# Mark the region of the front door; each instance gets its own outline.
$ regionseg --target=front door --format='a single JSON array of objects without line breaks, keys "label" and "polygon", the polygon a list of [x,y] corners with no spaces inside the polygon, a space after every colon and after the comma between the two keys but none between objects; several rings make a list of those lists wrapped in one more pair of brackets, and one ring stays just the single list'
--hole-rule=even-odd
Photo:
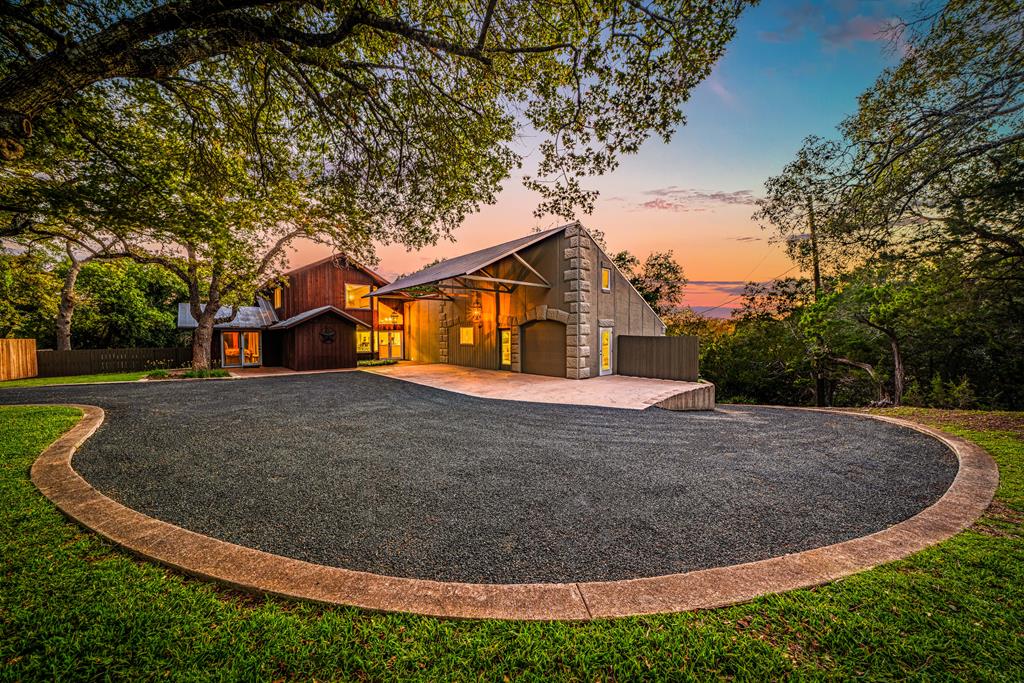
[{"label": "front door", "polygon": [[612,364],[613,360],[612,352],[613,336],[613,332],[612,328],[600,328],[600,361],[599,374],[604,375],[611,374],[613,369]]},{"label": "front door", "polygon": [[403,331],[399,330],[393,330],[391,331],[378,331],[378,347],[380,359],[403,359]]},{"label": "front door", "polygon": [[260,366],[261,362],[261,333],[257,331],[240,332],[236,331],[223,331],[222,336],[222,367]]}]

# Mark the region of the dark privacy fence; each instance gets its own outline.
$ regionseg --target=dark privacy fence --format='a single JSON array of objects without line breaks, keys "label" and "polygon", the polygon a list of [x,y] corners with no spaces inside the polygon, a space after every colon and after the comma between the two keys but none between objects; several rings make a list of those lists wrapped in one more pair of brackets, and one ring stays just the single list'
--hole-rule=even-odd
[{"label": "dark privacy fence", "polygon": [[698,338],[690,336],[668,336],[664,337],[620,335],[617,339],[616,370],[617,374],[641,377],[691,381],[696,381],[698,374]]},{"label": "dark privacy fence", "polygon": [[129,372],[163,368],[181,367],[191,362],[191,348],[127,348],[123,349],[93,349],[62,351],[37,351],[38,377],[49,377],[119,372]]}]

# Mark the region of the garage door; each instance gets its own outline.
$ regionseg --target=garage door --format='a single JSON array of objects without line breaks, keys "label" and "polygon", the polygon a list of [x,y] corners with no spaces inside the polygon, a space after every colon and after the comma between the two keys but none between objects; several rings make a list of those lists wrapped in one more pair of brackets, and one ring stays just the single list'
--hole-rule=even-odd
[{"label": "garage door", "polygon": [[536,321],[523,325],[521,333],[521,368],[524,373],[562,377],[566,377],[566,360],[565,325],[552,321]]}]

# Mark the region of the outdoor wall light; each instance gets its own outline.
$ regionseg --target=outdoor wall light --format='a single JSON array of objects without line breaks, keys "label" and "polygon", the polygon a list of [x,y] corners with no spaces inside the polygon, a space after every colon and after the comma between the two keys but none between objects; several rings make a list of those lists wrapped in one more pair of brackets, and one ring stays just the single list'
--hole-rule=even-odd
[{"label": "outdoor wall light", "polygon": [[475,292],[467,309],[467,313],[469,320],[473,323],[480,323],[482,318],[482,307],[481,298],[479,292]]}]

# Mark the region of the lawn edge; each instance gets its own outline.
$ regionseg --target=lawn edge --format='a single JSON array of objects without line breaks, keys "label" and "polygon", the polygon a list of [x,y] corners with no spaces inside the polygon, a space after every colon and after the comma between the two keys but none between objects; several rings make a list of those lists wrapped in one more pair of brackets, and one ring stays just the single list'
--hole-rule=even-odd
[{"label": "lawn edge", "polygon": [[892,423],[933,437],[950,447],[960,463],[954,481],[940,499],[909,519],[872,534],[836,544],[749,563],[664,576],[604,582],[515,584],[471,584],[386,576],[304,562],[215,539],[142,514],[101,494],[72,468],[73,453],[100,427],[106,415],[100,407],[81,404],[34,404],[30,407],[67,407],[81,410],[84,418],[41,453],[31,467],[31,478],[36,487],[69,518],[138,556],[192,575],[240,589],[327,604],[353,606],[375,611],[412,613],[434,617],[518,620],[585,620],[705,609],[746,602],[760,596],[820,585],[902,558],[950,538],[975,522],[991,504],[999,479],[997,464],[983,448],[967,440],[908,420],[872,414],[825,410]]}]

